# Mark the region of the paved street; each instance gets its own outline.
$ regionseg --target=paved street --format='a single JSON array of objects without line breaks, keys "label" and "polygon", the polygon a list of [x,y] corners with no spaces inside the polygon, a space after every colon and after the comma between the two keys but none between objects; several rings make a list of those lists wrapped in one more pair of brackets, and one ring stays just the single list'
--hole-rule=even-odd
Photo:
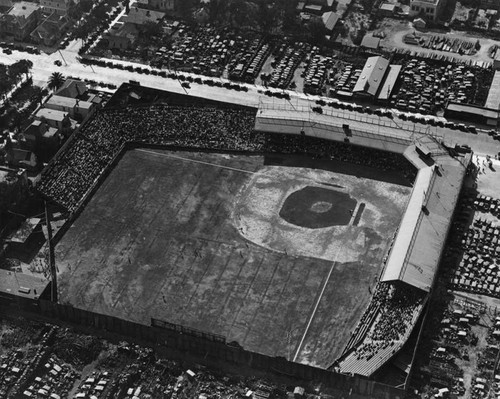
[{"label": "paved street", "polygon": [[[44,53],[38,55],[14,50],[11,55],[0,52],[0,63],[11,64],[22,59],[27,59],[33,62],[32,74],[34,83],[41,86],[45,85],[52,72],[59,71],[65,76],[71,76],[106,83],[112,83],[118,86],[122,83],[130,80],[139,81],[142,85],[166,90],[179,93],[185,92],[177,80],[122,70],[81,64],[77,59],[77,53],[82,41],[78,40],[70,43],[66,49],[48,55]],[[325,111],[335,117],[351,120],[368,120],[381,125],[382,130],[384,125],[401,128],[411,132],[418,131],[435,134],[443,138],[447,144],[453,145],[457,143],[470,145],[476,153],[494,155],[500,151],[500,143],[483,132],[477,135],[449,129],[437,128],[400,120],[393,121],[385,117],[370,116],[347,110],[339,110],[325,107]],[[256,107],[263,103],[273,107],[304,110],[316,105],[315,101],[321,97],[308,95],[292,91],[288,91],[291,97],[290,101],[271,98],[257,92],[266,90],[263,86],[247,85],[249,92],[239,92],[222,88],[191,83],[187,93],[197,96]],[[124,65],[145,66],[140,64],[124,61],[109,60],[115,63],[119,62]],[[54,65],[54,60],[62,60],[63,63],[61,67]],[[333,99],[323,98],[328,102]]]}]

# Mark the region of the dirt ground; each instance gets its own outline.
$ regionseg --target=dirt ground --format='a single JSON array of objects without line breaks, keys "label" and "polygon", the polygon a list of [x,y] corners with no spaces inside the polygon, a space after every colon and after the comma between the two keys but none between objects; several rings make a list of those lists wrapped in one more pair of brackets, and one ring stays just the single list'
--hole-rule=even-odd
[{"label": "dirt ground", "polygon": [[[406,49],[417,50],[422,53],[432,53],[456,57],[456,59],[465,60],[483,61],[492,62],[488,50],[495,45],[500,45],[500,41],[491,39],[483,38],[477,35],[454,31],[448,32],[421,32],[415,29],[410,22],[384,18],[376,31],[383,30],[386,36],[381,42],[381,46],[388,49],[397,48],[402,48]],[[411,34],[416,32],[419,36],[428,35],[446,35],[447,38],[452,39],[457,38],[474,42],[479,39],[482,48],[474,55],[464,55],[423,48],[419,46],[404,43],[403,38],[406,34]]]},{"label": "dirt ground", "polygon": [[[147,324],[151,317],[226,336],[228,341],[237,341],[245,348],[274,356],[278,355],[327,368],[339,354],[371,298],[370,288],[378,278],[381,268],[381,260],[400,221],[411,188],[318,169],[312,170],[277,165],[261,156],[238,156],[160,151],[137,150],[126,153],[57,246],[56,257],[60,273],[60,298],[63,303]],[[268,212],[278,213],[281,204],[294,187],[321,186],[324,179],[342,186],[358,201],[367,203],[358,226],[336,226],[320,229],[308,229],[271,219],[260,221],[261,236],[247,231],[243,222],[259,221],[260,216]],[[274,181],[270,178],[270,169],[289,176]],[[336,241],[343,253],[332,253],[330,241]],[[323,237],[318,244],[308,244],[304,239],[311,243],[313,237]],[[362,166],[351,165],[351,173],[356,174]],[[254,208],[258,198],[262,207]]]}]

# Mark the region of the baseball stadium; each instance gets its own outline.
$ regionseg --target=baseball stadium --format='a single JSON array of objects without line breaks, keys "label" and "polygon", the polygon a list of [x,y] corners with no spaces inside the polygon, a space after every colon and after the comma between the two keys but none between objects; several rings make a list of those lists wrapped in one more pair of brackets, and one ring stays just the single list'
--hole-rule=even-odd
[{"label": "baseball stadium", "polygon": [[[383,367],[395,361],[424,315],[469,160],[444,146],[436,133],[401,125],[389,117],[357,119],[297,108],[290,104],[260,104],[258,108],[189,99],[190,104],[173,101],[105,107],[85,122],[47,166],[37,187],[39,194],[68,213],[68,223],[54,236],[54,261],[57,272],[57,301],[64,305],[137,323],[206,333],[245,350],[337,373],[372,377]],[[411,351],[403,370],[411,370]]]}]

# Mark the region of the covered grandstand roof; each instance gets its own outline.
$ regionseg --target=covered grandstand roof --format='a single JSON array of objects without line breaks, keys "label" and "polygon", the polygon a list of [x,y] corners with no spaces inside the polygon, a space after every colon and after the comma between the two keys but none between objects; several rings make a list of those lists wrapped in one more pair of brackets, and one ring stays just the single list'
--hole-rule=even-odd
[{"label": "covered grandstand roof", "polygon": [[388,60],[380,56],[376,56],[368,58],[352,92],[355,93],[361,93],[373,96],[377,94],[378,90],[381,85],[387,71],[389,64]]},{"label": "covered grandstand roof", "polygon": [[419,170],[408,205],[392,247],[381,281],[385,282],[399,280],[428,292],[432,286],[453,214],[461,188],[466,168],[459,160],[452,158],[446,154],[432,156],[437,165],[430,167],[425,167]]}]

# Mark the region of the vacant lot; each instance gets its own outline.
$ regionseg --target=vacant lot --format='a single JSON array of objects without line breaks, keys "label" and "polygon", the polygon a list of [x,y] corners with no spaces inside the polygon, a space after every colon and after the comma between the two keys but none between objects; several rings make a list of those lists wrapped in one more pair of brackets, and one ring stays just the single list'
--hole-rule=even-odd
[{"label": "vacant lot", "polygon": [[[60,275],[60,301],[82,308],[150,325],[151,317],[226,336],[228,341],[236,341],[247,349],[328,368],[340,353],[371,297],[371,291],[381,271],[383,258],[404,210],[410,188],[363,177],[374,173],[359,165],[340,165],[348,174],[336,173],[334,163],[279,156],[268,157],[165,151],[136,150],[127,152],[56,247],[56,257]],[[290,195],[307,187],[314,187],[343,193],[343,195],[322,195],[317,202],[310,199],[304,202],[304,211],[314,216],[324,212],[330,222],[308,227],[304,219],[289,223],[280,217],[283,205]],[[345,204],[333,204],[336,198],[349,198]],[[291,196],[295,208],[301,205]],[[335,216],[331,211],[337,209],[342,214]],[[356,227],[351,222],[359,217]]]}]

